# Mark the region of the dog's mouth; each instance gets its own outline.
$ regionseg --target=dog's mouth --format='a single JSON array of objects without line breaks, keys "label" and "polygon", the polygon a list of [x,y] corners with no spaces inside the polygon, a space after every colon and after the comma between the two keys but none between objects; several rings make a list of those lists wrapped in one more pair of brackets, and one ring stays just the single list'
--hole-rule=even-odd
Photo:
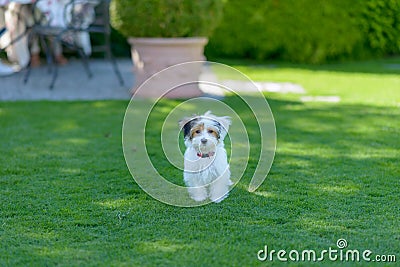
[{"label": "dog's mouth", "polygon": [[206,143],[208,144],[202,144],[198,145],[196,151],[197,149],[197,156],[202,157],[200,158],[204,158],[213,157],[215,154],[215,148],[214,144]]},{"label": "dog's mouth", "polygon": [[211,151],[212,152],[204,153],[198,152],[197,155],[198,157],[203,158],[209,158],[214,156],[215,154],[215,152]]}]

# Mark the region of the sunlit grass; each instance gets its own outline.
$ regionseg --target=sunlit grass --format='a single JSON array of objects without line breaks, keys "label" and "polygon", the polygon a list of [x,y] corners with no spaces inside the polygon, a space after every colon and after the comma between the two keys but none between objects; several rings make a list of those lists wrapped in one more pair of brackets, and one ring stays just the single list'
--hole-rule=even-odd
[{"label": "sunlit grass", "polygon": [[[342,102],[378,104],[400,106],[400,99],[398,93],[398,88],[400,88],[400,58],[373,61],[357,62],[343,64],[327,64],[319,66],[311,65],[298,65],[285,63],[275,62],[269,64],[253,62],[228,60],[223,61],[245,74],[255,81],[289,82],[301,85],[306,91],[305,95],[318,96],[339,96]],[[220,71],[220,75],[224,80],[224,68],[217,68],[217,72]],[[294,96],[295,99],[299,97]]]}]

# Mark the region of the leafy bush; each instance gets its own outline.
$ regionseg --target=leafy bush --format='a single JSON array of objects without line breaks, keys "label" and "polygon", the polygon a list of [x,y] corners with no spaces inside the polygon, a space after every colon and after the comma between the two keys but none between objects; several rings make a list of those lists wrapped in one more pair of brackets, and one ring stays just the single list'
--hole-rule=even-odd
[{"label": "leafy bush", "polygon": [[366,38],[367,45],[373,50],[381,54],[398,54],[400,50],[400,0],[370,0],[367,1],[363,10],[363,19],[362,24]]},{"label": "leafy bush", "polygon": [[207,54],[213,56],[223,56],[246,57],[258,59],[266,59],[277,58],[294,62],[317,63],[346,58],[362,58],[378,51],[382,54],[399,52],[400,44],[400,0],[322,0],[318,1],[312,0],[249,0],[245,2],[238,0],[229,0],[224,9],[224,19],[212,36],[206,50]]},{"label": "leafy bush", "polygon": [[187,0],[113,0],[110,7],[111,17],[111,22],[114,28],[127,37],[179,37],[202,36],[209,36],[212,32],[219,22],[222,15],[223,0],[203,0],[199,1]]}]

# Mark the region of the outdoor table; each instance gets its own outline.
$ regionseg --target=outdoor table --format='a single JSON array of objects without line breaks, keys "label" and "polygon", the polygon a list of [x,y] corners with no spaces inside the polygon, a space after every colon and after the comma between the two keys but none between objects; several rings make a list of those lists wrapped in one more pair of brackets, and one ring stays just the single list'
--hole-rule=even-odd
[{"label": "outdoor table", "polygon": [[[0,61],[0,76],[10,74],[24,67],[29,64],[30,54],[26,37],[26,31],[21,29],[26,27],[26,21],[21,22],[16,19],[8,19],[3,24],[0,18],[0,38],[5,32],[9,31],[10,37],[7,43],[6,47],[12,44],[20,46],[15,50],[22,55],[18,55],[19,59],[18,59],[20,67],[18,68],[11,68],[10,66],[6,65]],[[68,1],[58,0],[49,0],[45,1],[29,0],[0,0],[0,9],[6,10],[3,8],[12,5],[19,4],[23,5],[36,3],[39,10],[49,18],[50,26],[59,27],[66,27],[65,6]],[[82,32],[77,37],[85,53],[90,55],[91,51],[91,46],[88,32]],[[99,0],[79,0],[76,2],[90,2],[94,5],[98,4]]]}]

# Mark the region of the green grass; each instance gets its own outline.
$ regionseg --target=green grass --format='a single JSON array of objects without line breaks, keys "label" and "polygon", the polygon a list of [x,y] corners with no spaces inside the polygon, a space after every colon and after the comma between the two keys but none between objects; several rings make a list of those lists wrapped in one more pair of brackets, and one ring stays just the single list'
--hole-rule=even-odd
[{"label": "green grass", "polygon": [[327,96],[326,95],[340,96],[344,102],[371,104],[392,105],[398,105],[400,102],[400,97],[398,92],[400,87],[400,58],[390,58],[392,59],[358,62],[352,62],[344,64],[328,64],[319,66],[311,65],[299,65],[277,62],[273,62],[269,64],[247,61],[222,60],[222,62],[234,67],[247,75],[255,81],[265,81],[288,82],[299,84],[304,87],[309,95]]},{"label": "green grass", "polygon": [[[359,69],[363,64],[311,67],[279,64],[273,68],[262,65],[252,66],[244,62],[230,62],[256,80],[292,81],[301,84],[309,95],[337,95],[342,98],[340,103],[300,102],[301,95],[289,94],[266,94],[275,117],[277,130],[277,152],[271,171],[263,185],[253,194],[246,190],[255,167],[254,154],[241,182],[222,203],[193,208],[178,208],[158,202],[142,191],[132,178],[125,164],[121,142],[121,128],[127,101],[71,102],[1,102],[0,108],[0,266],[266,266],[270,262],[259,262],[255,254],[266,245],[271,249],[299,250],[312,249],[319,251],[336,247],[336,240],[344,237],[348,242],[348,249],[371,250],[374,254],[396,254],[398,263],[400,255],[400,167],[400,77],[396,71],[383,71],[378,61],[366,63],[368,71]],[[161,155],[157,155],[158,142],[148,144],[153,158],[160,170],[170,175],[182,175],[176,169],[170,168]],[[157,137],[158,120],[180,101],[165,100],[159,104],[163,107],[154,111],[154,134],[149,136],[149,140]],[[243,112],[253,146],[258,146],[254,121]],[[244,108],[235,96],[225,98],[224,102],[241,112]],[[325,260],[324,264],[341,266],[345,263]],[[306,266],[311,263],[291,263]]]}]

